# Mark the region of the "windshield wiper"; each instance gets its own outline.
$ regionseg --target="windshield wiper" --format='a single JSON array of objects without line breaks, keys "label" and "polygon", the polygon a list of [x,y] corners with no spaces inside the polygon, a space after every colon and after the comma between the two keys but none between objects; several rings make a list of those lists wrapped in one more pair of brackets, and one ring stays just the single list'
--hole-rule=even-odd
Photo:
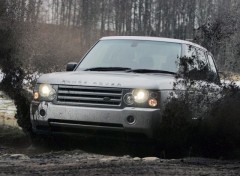
[{"label": "windshield wiper", "polygon": [[83,70],[86,71],[126,71],[131,70],[131,68],[119,67],[92,67],[94,68],[90,68]]},{"label": "windshield wiper", "polygon": [[159,73],[174,74],[175,75],[177,73],[174,72],[162,70],[158,70],[144,69],[131,69],[133,70],[129,70],[129,72],[140,73]]},{"label": "windshield wiper", "polygon": [[86,71],[123,71],[137,73],[160,73],[173,74],[177,74],[174,72],[162,70],[158,70],[144,69],[133,69],[125,67],[92,67],[94,68],[90,68],[83,70]]}]

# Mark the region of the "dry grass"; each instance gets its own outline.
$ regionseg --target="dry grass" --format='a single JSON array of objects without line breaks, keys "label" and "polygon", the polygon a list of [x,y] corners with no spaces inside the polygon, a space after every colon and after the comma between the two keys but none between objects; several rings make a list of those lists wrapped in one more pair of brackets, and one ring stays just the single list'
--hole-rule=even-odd
[{"label": "dry grass", "polygon": [[227,80],[236,81],[240,81],[240,74],[231,72],[225,72],[221,74],[220,75],[221,79],[222,79],[225,80],[223,79]]},{"label": "dry grass", "polygon": [[18,123],[17,125],[17,120],[13,117],[15,116],[8,115],[4,113],[0,112],[0,126],[5,125],[14,127],[18,127],[19,129]]}]

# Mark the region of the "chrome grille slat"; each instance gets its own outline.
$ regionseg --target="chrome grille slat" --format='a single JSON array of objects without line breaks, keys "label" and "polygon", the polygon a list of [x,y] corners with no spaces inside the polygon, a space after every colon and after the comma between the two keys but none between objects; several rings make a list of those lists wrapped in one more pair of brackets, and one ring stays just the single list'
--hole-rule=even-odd
[{"label": "chrome grille slat", "polygon": [[61,105],[66,105],[81,106],[92,106],[90,107],[94,106],[98,106],[111,107],[119,107],[119,105],[106,104],[100,103],[101,104],[95,103],[84,103],[70,102],[67,103],[65,102],[58,101],[58,104]]},{"label": "chrome grille slat", "polygon": [[57,103],[59,104],[66,105],[87,106],[96,106],[117,107],[121,106],[122,100],[122,89],[118,88],[92,87],[77,86],[73,86],[59,85],[58,90],[57,99]]},{"label": "chrome grille slat", "polygon": [[[85,97],[77,97],[69,96],[71,97],[67,96],[58,96],[58,99],[61,100],[79,100],[79,101],[83,100],[84,102],[84,100],[91,101],[97,101],[101,102],[104,101],[103,98],[99,98]],[[121,102],[121,100],[119,99],[111,99],[112,102]]]},{"label": "chrome grille slat", "polygon": [[68,89],[66,90],[71,89],[77,89],[86,90],[90,90],[105,91],[110,91],[114,92],[114,91],[118,92],[122,90],[121,89],[111,88],[97,87],[91,87],[77,86],[58,86],[62,89]]},{"label": "chrome grille slat", "polygon": [[108,93],[94,92],[77,91],[71,91],[63,90],[59,90],[58,93],[61,94],[66,94],[77,95],[81,94],[82,95],[90,95],[90,96],[92,95],[97,96],[95,95],[100,96],[117,96],[121,97],[122,95],[123,94],[111,93],[112,94]]}]

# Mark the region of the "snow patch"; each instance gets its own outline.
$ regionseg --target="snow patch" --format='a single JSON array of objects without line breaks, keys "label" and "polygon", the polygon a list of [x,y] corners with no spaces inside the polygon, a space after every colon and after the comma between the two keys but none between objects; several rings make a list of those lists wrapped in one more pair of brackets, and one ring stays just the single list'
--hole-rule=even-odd
[{"label": "snow patch", "polygon": [[16,124],[16,119],[14,117],[16,113],[16,108],[14,104],[13,100],[12,100],[1,91],[0,92],[0,124],[10,123],[12,124]]},{"label": "snow patch", "polygon": [[3,79],[4,75],[0,69],[0,83]]},{"label": "snow patch", "polygon": [[233,84],[235,83],[239,88],[240,86],[240,81],[235,81],[225,80],[221,80],[221,83],[224,84],[228,85]]}]

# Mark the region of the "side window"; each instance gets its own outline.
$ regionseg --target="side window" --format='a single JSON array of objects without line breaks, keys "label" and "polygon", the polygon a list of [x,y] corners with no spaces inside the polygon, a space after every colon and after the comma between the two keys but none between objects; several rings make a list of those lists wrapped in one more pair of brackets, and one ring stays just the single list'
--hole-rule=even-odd
[{"label": "side window", "polygon": [[203,50],[199,49],[197,49],[197,61],[198,69],[201,70],[207,69],[208,65],[207,58],[206,59],[206,54]]},{"label": "side window", "polygon": [[209,68],[210,66],[209,73],[209,80],[213,82],[216,82],[218,79],[218,75],[216,67],[214,63],[213,58],[212,56],[208,54]]},{"label": "side window", "polygon": [[208,64],[205,52],[202,50],[193,46],[189,45],[188,44],[188,48],[187,55],[186,55],[188,59],[189,70],[195,69],[200,70],[204,69],[207,65]]},{"label": "side window", "polygon": [[187,45],[187,51],[186,56],[189,57],[196,57],[197,56],[196,49],[196,48],[190,45]]},{"label": "side window", "polygon": [[188,65],[188,75],[190,79],[197,80],[207,80],[208,78],[208,71],[209,73],[208,62],[207,57],[205,51],[202,50],[202,49],[194,47],[189,45],[188,48],[187,55],[186,55],[188,59],[187,63]]},{"label": "side window", "polygon": [[194,69],[194,68],[198,68],[198,66],[196,62],[197,55],[196,48],[190,45],[187,45],[187,51],[186,55],[187,59],[184,64],[187,64],[188,66],[188,70],[190,71]]}]

